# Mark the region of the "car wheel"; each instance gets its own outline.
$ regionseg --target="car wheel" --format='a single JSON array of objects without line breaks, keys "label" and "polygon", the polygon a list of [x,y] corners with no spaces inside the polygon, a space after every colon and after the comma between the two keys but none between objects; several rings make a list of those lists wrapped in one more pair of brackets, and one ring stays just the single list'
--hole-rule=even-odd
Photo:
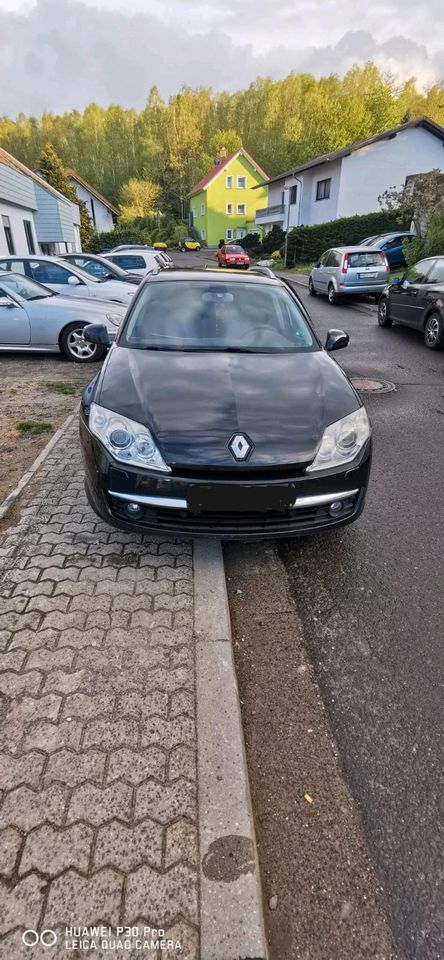
[{"label": "car wheel", "polygon": [[332,283],[330,283],[328,287],[328,300],[331,305],[336,305],[338,302],[338,296]]},{"label": "car wheel", "polygon": [[315,290],[312,278],[311,279],[311,275],[309,278],[308,285],[309,295],[311,296],[315,296],[317,295],[317,291]]},{"label": "car wheel", "polygon": [[71,361],[79,363],[86,363],[95,362],[101,360],[106,352],[106,348],[99,344],[90,343],[84,339],[83,332],[84,324],[79,322],[68,325],[62,332],[60,338],[60,346],[62,351]]},{"label": "car wheel", "polygon": [[427,318],[424,329],[424,335],[425,345],[430,349],[442,349],[444,346],[444,331],[442,319],[438,312],[432,312]]},{"label": "car wheel", "polygon": [[388,302],[386,297],[382,297],[379,302],[378,307],[378,322],[381,327],[388,327],[392,325],[392,320],[389,314],[388,306]]}]

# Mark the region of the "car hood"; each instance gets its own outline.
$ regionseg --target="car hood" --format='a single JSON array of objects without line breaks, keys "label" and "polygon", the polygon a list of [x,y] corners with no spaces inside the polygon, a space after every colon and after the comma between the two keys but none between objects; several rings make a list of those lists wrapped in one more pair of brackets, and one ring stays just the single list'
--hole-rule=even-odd
[{"label": "car hood", "polygon": [[359,398],[342,370],[324,351],[301,354],[273,354],[186,353],[147,351],[113,346],[103,369],[96,402],[150,428],[167,463],[171,465],[209,465],[234,468],[234,460],[228,448],[229,440],[237,433],[246,433],[254,446],[246,465],[251,468],[282,464],[304,464],[312,460],[325,427],[360,407]]},{"label": "car hood", "polygon": [[70,313],[77,312],[80,318],[89,319],[91,323],[101,318],[103,322],[106,313],[113,315],[119,315],[123,318],[126,312],[126,305],[119,302],[114,302],[107,300],[59,295],[55,295],[52,297],[44,298],[37,300],[26,301],[25,308],[43,307],[45,312],[52,311],[56,313],[60,313],[60,308],[67,309]]}]

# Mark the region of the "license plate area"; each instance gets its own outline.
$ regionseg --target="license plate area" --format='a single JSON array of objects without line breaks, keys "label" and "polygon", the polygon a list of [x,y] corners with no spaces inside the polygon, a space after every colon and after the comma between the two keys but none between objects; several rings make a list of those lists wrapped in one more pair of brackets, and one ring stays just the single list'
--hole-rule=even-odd
[{"label": "license plate area", "polygon": [[195,514],[206,513],[252,513],[285,512],[291,508],[294,504],[296,496],[294,486],[289,484],[283,485],[236,485],[223,484],[214,486],[198,485],[193,485],[187,492],[188,511]]},{"label": "license plate area", "polygon": [[358,279],[374,279],[378,276],[376,272],[364,272],[362,273],[358,273]]}]

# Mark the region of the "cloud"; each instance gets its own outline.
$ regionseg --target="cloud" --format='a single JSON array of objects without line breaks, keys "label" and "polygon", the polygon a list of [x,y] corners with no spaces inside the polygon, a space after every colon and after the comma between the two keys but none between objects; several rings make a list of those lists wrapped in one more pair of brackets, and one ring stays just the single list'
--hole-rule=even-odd
[{"label": "cloud", "polygon": [[[232,90],[244,87],[258,75],[281,77],[291,71],[310,71],[318,75],[336,72],[342,74],[355,63],[372,59],[384,70],[389,70],[402,80],[414,73],[423,84],[441,78],[444,61],[443,43],[431,55],[419,40],[386,34],[377,40],[366,27],[365,15],[356,18],[362,29],[341,34],[341,25],[351,19],[337,16],[345,0],[300,0],[296,9],[293,0],[281,0],[278,11],[270,14],[270,0],[224,0],[224,18],[214,0],[174,0],[163,5],[161,16],[158,0],[133,0],[131,13],[114,9],[113,0],[36,0],[34,6],[7,11],[4,6],[10,0],[0,0],[0,31],[3,52],[0,60],[1,110],[12,117],[21,112],[39,114],[44,110],[63,111],[76,107],[80,109],[93,100],[105,106],[111,102],[141,108],[153,83],[165,97],[178,90],[182,83]],[[393,0],[391,7],[401,11],[395,22],[409,24],[408,0],[404,0],[404,14],[399,0]],[[386,0],[374,0],[374,6],[387,28]],[[330,45],[325,45],[325,35],[331,38]],[[413,23],[417,8],[412,6]],[[363,2],[357,0],[354,10]]]}]

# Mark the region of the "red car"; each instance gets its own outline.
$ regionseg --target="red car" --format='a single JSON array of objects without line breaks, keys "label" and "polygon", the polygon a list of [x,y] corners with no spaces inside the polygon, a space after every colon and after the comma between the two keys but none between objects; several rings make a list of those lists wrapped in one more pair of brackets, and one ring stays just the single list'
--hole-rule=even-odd
[{"label": "red car", "polygon": [[218,250],[217,255],[218,262],[220,267],[248,269],[250,263],[250,259],[248,255],[240,245],[232,244],[226,244]]}]

